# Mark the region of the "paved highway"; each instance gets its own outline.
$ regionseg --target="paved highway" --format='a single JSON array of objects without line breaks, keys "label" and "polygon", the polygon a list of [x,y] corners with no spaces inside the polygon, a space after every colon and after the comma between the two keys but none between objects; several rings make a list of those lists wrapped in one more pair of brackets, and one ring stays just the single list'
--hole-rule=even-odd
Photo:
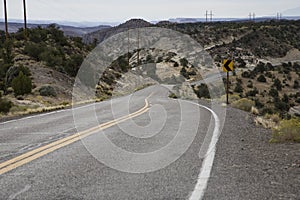
[{"label": "paved highway", "polygon": [[[168,98],[169,91],[161,86],[153,86],[129,96],[117,98],[109,101],[84,106],[72,109],[43,114],[6,122],[0,124],[0,193],[1,199],[190,199],[199,199],[203,194],[202,189],[208,179],[199,180],[203,158],[199,159],[199,151],[207,133],[210,123],[215,124],[215,121],[210,111],[191,102],[171,99]],[[120,152],[114,152],[109,142],[126,151],[124,155]],[[127,151],[133,153],[127,155]]]},{"label": "paved highway", "polygon": [[152,86],[131,95],[112,99],[113,100],[83,106],[72,109],[32,116],[5,122],[0,124],[0,199],[28,199],[32,200],[47,199],[71,199],[100,199],[108,200],[155,199],[166,200],[183,199],[188,200],[211,199],[231,199],[235,200],[246,199],[299,199],[300,149],[299,144],[269,144],[271,132],[255,125],[251,116],[247,113],[228,107],[226,111],[226,122],[220,111],[216,114],[207,108],[191,101],[168,99],[169,90],[161,86]]}]

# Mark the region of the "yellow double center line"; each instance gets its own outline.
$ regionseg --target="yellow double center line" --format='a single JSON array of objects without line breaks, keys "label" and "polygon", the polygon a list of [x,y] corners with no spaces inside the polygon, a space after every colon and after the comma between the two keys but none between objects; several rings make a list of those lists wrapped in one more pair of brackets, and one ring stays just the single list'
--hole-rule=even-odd
[{"label": "yellow double center line", "polygon": [[151,96],[150,94],[145,100],[145,106],[139,110],[135,112],[130,114],[111,121],[107,122],[95,127],[89,129],[67,137],[54,142],[49,144],[33,150],[9,160],[4,162],[0,164],[0,175],[1,175],[14,169],[32,161],[52,152],[63,147],[73,143],[79,140],[97,132],[108,128],[120,123],[141,115],[149,110],[149,104],[147,99]]}]

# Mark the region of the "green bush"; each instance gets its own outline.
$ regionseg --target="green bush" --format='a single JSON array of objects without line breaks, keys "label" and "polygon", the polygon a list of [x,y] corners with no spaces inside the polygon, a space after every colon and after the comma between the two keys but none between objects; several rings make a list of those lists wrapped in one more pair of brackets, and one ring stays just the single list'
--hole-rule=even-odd
[{"label": "green bush", "polygon": [[267,81],[264,75],[260,75],[257,79],[259,82],[263,82],[263,83],[267,82]]},{"label": "green bush", "polygon": [[169,96],[169,98],[177,99],[178,98],[175,93],[170,93]]},{"label": "green bush", "polygon": [[280,122],[280,126],[278,128],[273,130],[273,132],[272,139],[269,141],[273,143],[288,142],[300,142],[300,120],[298,119],[292,119],[290,120],[284,120]]},{"label": "green bush", "polygon": [[241,84],[239,83],[238,83],[235,88],[234,91],[234,92],[238,93],[242,93],[243,92],[243,88]]},{"label": "green bush", "polygon": [[188,63],[188,60],[186,58],[182,58],[181,60],[180,58],[180,62],[181,66],[186,67],[187,67]]},{"label": "green bush", "polygon": [[273,86],[279,91],[281,91],[283,86],[282,85],[281,81],[277,78],[274,80],[274,82]]},{"label": "green bush", "polygon": [[23,74],[23,72],[21,71],[18,76],[19,77],[14,78],[12,82],[12,87],[14,90],[15,96],[27,94],[31,93],[32,87],[32,82],[30,78]]},{"label": "green bush", "polygon": [[199,98],[205,98],[210,99],[210,93],[207,85],[206,84],[202,84],[199,86],[194,88],[194,91],[198,97]]},{"label": "green bush", "polygon": [[7,100],[0,97],[0,113],[5,113],[5,114],[9,112],[13,104],[12,103],[12,102]]},{"label": "green bush", "polygon": [[242,110],[247,111],[245,112],[250,112],[252,107],[256,106],[255,105],[255,102],[251,100],[244,98],[241,99],[232,103],[232,107]]},{"label": "green bush", "polygon": [[27,43],[24,48],[24,53],[29,56],[33,58],[38,61],[40,61],[40,54],[45,51],[46,47],[46,45],[42,43],[37,43],[39,44],[33,43]]},{"label": "green bush", "polygon": [[43,96],[49,96],[56,97],[57,95],[56,91],[55,90],[52,86],[46,85],[47,86],[42,86],[39,90],[40,95]]},{"label": "green bush", "polygon": [[21,71],[25,76],[31,76],[31,72],[30,72],[29,68],[22,66],[11,66],[7,71],[5,81],[7,87],[8,85],[8,88],[11,84],[13,79],[17,77]]}]

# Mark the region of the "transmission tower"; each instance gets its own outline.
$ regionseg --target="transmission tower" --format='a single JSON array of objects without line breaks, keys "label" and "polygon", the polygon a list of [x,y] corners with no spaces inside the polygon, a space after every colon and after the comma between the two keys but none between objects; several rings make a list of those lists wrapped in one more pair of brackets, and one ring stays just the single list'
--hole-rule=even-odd
[{"label": "transmission tower", "polygon": [[211,10],[209,15],[210,17],[210,22],[214,21],[213,20],[213,12]]},{"label": "transmission tower", "polygon": [[249,21],[255,21],[256,14],[254,13],[249,13]]}]

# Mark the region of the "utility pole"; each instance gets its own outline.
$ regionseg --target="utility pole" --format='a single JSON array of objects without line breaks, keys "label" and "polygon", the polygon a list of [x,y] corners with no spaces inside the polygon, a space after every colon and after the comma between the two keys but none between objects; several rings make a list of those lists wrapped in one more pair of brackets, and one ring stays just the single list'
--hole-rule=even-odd
[{"label": "utility pole", "polygon": [[207,23],[208,21],[208,11],[206,9],[206,15],[205,13],[206,21]]},{"label": "utility pole", "polygon": [[130,30],[128,26],[128,68],[130,68],[130,54],[129,56],[130,50],[130,35],[129,30]]},{"label": "utility pole", "polygon": [[7,5],[6,0],[4,0],[4,7],[5,21],[5,25],[6,39],[8,39],[9,35],[8,31],[8,27],[7,12]]},{"label": "utility pole", "polygon": [[137,32],[138,30],[138,34],[137,47],[137,66],[141,65],[140,64],[139,61],[140,63],[140,48],[139,50],[140,46],[140,31],[138,26]]},{"label": "utility pole", "polygon": [[27,19],[26,4],[26,0],[23,0],[24,14],[24,33],[26,39],[27,37]]}]

